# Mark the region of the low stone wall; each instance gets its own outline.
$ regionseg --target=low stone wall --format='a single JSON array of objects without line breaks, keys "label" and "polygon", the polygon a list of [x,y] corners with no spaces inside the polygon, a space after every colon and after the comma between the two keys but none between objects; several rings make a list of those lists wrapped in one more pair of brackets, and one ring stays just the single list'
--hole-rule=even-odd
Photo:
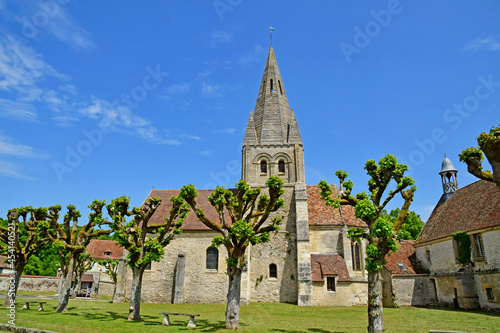
[{"label": "low stone wall", "polygon": [[435,305],[437,304],[436,293],[428,275],[392,275],[392,284],[395,306],[424,306]]},{"label": "low stone wall", "polygon": [[[59,279],[56,277],[40,276],[36,276],[22,275],[19,286],[18,291],[35,291],[52,292],[57,293]],[[6,275],[2,274],[0,277],[0,290],[7,290],[10,280],[11,275]]]}]

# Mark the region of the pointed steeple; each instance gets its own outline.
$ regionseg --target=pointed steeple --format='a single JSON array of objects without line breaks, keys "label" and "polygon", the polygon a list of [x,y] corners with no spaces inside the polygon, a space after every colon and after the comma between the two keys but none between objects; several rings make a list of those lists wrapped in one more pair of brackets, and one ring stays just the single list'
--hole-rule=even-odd
[{"label": "pointed steeple", "polygon": [[250,113],[243,143],[242,152],[242,178],[254,186],[263,186],[270,176],[277,176],[289,184],[304,184],[305,178],[303,144],[295,115],[289,106],[284,86],[272,47],[270,47],[254,111]]},{"label": "pointed steeple", "polygon": [[252,111],[250,111],[250,115],[248,121],[244,139],[243,143],[244,147],[246,145],[253,145],[257,144],[257,139],[255,129],[254,120]]},{"label": "pointed steeple", "polygon": [[279,144],[288,143],[289,131],[294,126],[294,131],[298,132],[298,128],[290,110],[284,86],[279,70],[272,46],[269,49],[268,56],[257,99],[254,114],[254,121],[258,143],[261,144]]}]

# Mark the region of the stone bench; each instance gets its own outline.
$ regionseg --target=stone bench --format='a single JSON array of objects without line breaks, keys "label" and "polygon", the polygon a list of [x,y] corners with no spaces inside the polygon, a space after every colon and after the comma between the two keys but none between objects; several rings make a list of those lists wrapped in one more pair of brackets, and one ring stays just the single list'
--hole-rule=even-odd
[{"label": "stone bench", "polygon": [[171,315],[188,316],[190,317],[187,327],[196,327],[195,320],[194,316],[199,316],[199,314],[195,314],[175,313],[163,313],[163,312],[159,314],[163,314],[164,316],[162,323],[162,325],[166,325],[167,326],[171,325],[171,323],[169,317]]},{"label": "stone bench", "polygon": [[43,311],[43,304],[45,304],[48,302],[31,301],[25,301],[25,304],[22,309],[28,310],[30,309],[29,304],[32,303],[37,303],[39,304],[37,310],[38,311]]}]

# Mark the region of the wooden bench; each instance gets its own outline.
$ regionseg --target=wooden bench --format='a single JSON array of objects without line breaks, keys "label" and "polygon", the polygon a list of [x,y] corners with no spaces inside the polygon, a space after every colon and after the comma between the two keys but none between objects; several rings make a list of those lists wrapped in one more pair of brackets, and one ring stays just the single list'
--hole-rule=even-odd
[{"label": "wooden bench", "polygon": [[39,304],[37,310],[38,311],[43,311],[43,304],[47,303],[48,302],[31,301],[25,301],[25,304],[22,309],[28,310],[30,309],[29,304],[32,303],[37,303]]},{"label": "wooden bench", "polygon": [[190,318],[188,323],[187,326],[188,327],[193,328],[191,327],[196,327],[195,320],[194,316],[199,316],[199,314],[194,314],[176,313],[159,313],[164,315],[163,322],[162,320],[162,325],[166,325],[167,326],[171,325],[171,323],[169,317],[170,315],[189,316]]}]

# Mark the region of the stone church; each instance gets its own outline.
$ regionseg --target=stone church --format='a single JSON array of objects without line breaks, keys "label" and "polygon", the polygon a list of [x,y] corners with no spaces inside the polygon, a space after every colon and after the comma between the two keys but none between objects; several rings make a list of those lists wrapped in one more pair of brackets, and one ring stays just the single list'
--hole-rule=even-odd
[{"label": "stone church", "polygon": [[[293,109],[290,108],[284,85],[272,47],[270,47],[254,111],[250,113],[242,147],[242,178],[253,186],[265,187],[266,180],[271,176],[278,176],[284,180],[284,207],[277,213],[284,218],[280,229],[268,243],[251,246],[247,251],[248,263],[242,276],[241,304],[252,302],[290,302],[305,306],[318,305],[344,305],[367,304],[367,274],[363,267],[364,261],[365,244],[352,243],[347,237],[347,228],[352,227],[367,227],[362,221],[355,218],[352,207],[344,207],[340,210],[325,206],[319,195],[319,187],[305,185],[304,149],[298,124]],[[142,294],[144,301],[175,303],[225,303],[228,284],[224,247],[217,249],[211,248],[211,242],[216,233],[197,220],[195,214],[191,213],[182,227],[183,232],[165,248],[165,255],[161,261],[152,263],[151,268],[145,271]],[[151,223],[160,223],[170,208],[170,197],[179,194],[179,190],[154,190],[148,195],[163,198],[162,203],[152,218]],[[218,221],[217,214],[207,199],[213,190],[199,190],[198,202],[209,218]],[[124,290],[128,290],[131,282],[131,273],[127,271]]]},{"label": "stone church", "polygon": [[[353,243],[347,237],[347,230],[352,227],[368,228],[364,222],[356,218],[352,207],[344,206],[338,209],[326,206],[320,197],[318,185],[305,185],[304,150],[298,123],[293,110],[289,105],[284,84],[275,58],[274,49],[270,47],[254,111],[250,113],[242,146],[242,178],[253,186],[265,187],[265,182],[271,175],[284,179],[284,207],[277,213],[284,218],[281,227],[268,243],[251,246],[247,249],[247,264],[242,275],[241,302],[289,302],[304,306],[350,306],[367,303],[367,272],[365,268],[365,243]],[[478,308],[500,310],[500,189],[493,183],[479,181],[459,189],[455,169],[449,159],[445,158],[440,172],[443,188],[443,195],[416,241],[401,241],[400,251],[386,258],[388,262],[383,269],[384,306],[452,306],[468,309]],[[142,296],[144,302],[179,303],[225,303],[228,284],[224,247],[217,249],[211,247],[212,240],[217,234],[200,222],[191,212],[182,227],[183,232],[165,248],[165,256],[144,272]],[[148,195],[162,198],[162,202],[149,223],[161,223],[171,207],[170,198],[179,194],[180,190],[154,190]],[[472,245],[472,260],[467,266],[458,262],[458,245],[451,235],[459,231],[468,232]],[[218,221],[218,215],[207,199],[214,190],[198,190],[198,204],[212,221]],[[130,289],[132,275],[123,263],[117,285],[117,294],[123,299]]]}]

